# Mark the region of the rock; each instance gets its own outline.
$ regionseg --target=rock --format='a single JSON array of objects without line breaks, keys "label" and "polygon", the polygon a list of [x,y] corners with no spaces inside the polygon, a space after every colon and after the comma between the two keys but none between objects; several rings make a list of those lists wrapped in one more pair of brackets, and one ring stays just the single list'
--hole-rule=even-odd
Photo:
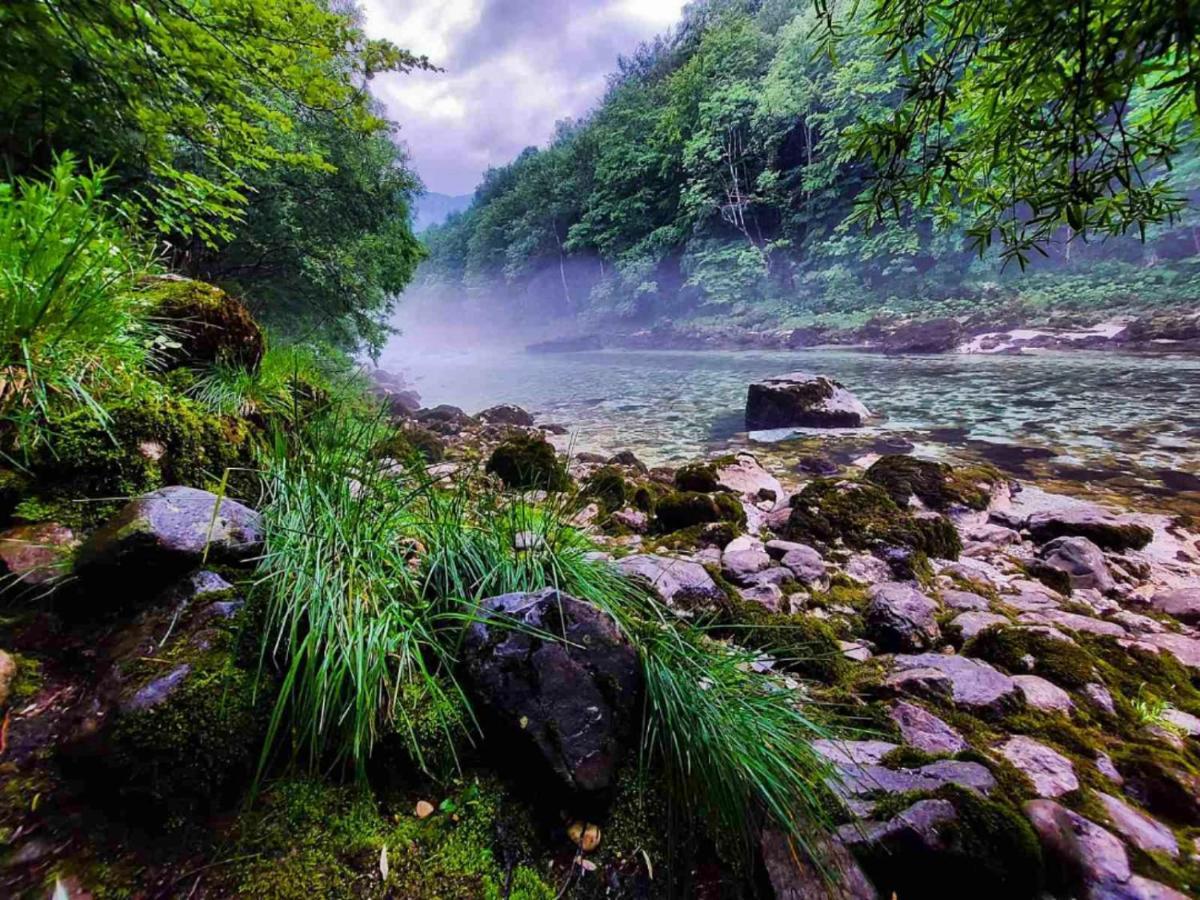
[{"label": "rock", "polygon": [[977,594],[966,591],[949,589],[940,591],[939,596],[943,604],[949,608],[964,611],[985,611],[989,609],[989,603],[987,599]]},{"label": "rock", "polygon": [[1092,588],[1102,592],[1110,591],[1115,585],[1101,549],[1091,541],[1082,537],[1060,537],[1052,540],[1040,549],[1039,556],[1045,565],[1066,575],[1073,589]]},{"label": "rock", "polygon": [[716,477],[718,485],[752,503],[765,500],[769,500],[772,507],[784,498],[786,493],[778,480],[760,465],[755,457],[747,453],[739,453],[730,464],[716,467]]},{"label": "rock", "polygon": [[534,417],[521,407],[511,404],[500,404],[486,409],[477,414],[476,418],[487,424],[494,425],[503,425],[525,427],[532,427],[534,423]]},{"label": "rock", "polygon": [[1132,874],[1125,848],[1117,837],[1098,825],[1048,799],[1040,799],[1026,803],[1024,810],[1040,840],[1045,854],[1057,863],[1063,873],[1064,886],[1070,889],[1082,889],[1088,897],[1096,896],[1091,892],[1104,886],[1124,884],[1129,881]]},{"label": "rock", "polygon": [[814,900],[819,897],[828,900],[877,900],[877,892],[843,843],[834,836],[819,841],[815,849],[821,858],[818,862],[811,859],[807,853],[797,851],[784,831],[768,828],[761,833],[760,850],[768,881],[774,893],[774,900]]},{"label": "rock", "polygon": [[643,511],[627,507],[612,513],[611,519],[614,524],[623,527],[636,534],[645,534],[649,528],[649,516]]},{"label": "rock", "polygon": [[[533,749],[569,792],[587,797],[603,796],[612,788],[617,766],[640,718],[641,672],[636,650],[606,614],[587,603],[550,588],[539,592],[506,594],[486,600],[480,606],[481,619],[470,626],[464,646],[463,659],[473,695],[514,743]],[[515,622],[519,628],[489,624],[494,616]],[[534,632],[551,633],[562,640],[543,639]]]},{"label": "rock", "polygon": [[638,579],[651,587],[663,603],[671,607],[682,610],[719,604],[725,600],[725,595],[702,565],[694,562],[650,554],[644,554],[625,557],[616,563],[617,569],[626,576]]},{"label": "rock", "polygon": [[1172,617],[1187,624],[1200,625],[1200,587],[1194,588],[1182,588],[1161,592],[1154,594],[1150,601],[1151,608],[1158,612]]},{"label": "rock", "polygon": [[1029,778],[1039,796],[1052,799],[1078,789],[1079,784],[1070,760],[1051,748],[1024,735],[1015,735],[997,747],[996,751],[1016,768]]},{"label": "rock", "polygon": [[76,573],[82,579],[110,579],[138,589],[160,587],[205,560],[213,564],[244,564],[252,561],[261,552],[263,540],[261,518],[257,512],[233,500],[218,497],[210,492],[181,486],[163,488],[131,501],[81,546],[76,559]]},{"label": "rock", "polygon": [[737,589],[739,594],[743,599],[756,604],[771,612],[779,612],[785,608],[785,597],[780,587],[774,584],[767,582]]},{"label": "rock", "polygon": [[414,815],[419,819],[425,819],[432,815],[435,811],[433,804],[426,800],[421,800],[416,803],[414,810]]},{"label": "rock", "polygon": [[922,854],[938,854],[947,847],[942,828],[957,821],[957,813],[953,804],[948,800],[928,799],[919,801],[885,822],[869,822],[860,828],[854,824],[839,829],[839,837],[850,847],[865,845],[883,845],[890,855],[900,855],[906,858]]},{"label": "rock", "polygon": [[940,719],[921,707],[907,701],[900,700],[889,710],[889,716],[896,724],[905,743],[925,752],[937,754],[954,754],[967,749],[968,744],[957,731]]},{"label": "rock", "polygon": [[738,584],[745,584],[747,578],[769,567],[772,561],[762,542],[749,536],[743,536],[735,539],[726,546],[722,554],[722,572],[728,578]]},{"label": "rock", "polygon": [[966,611],[955,617],[950,624],[950,628],[956,629],[964,642],[974,637],[986,629],[995,625],[1007,625],[1009,621],[1007,617],[995,613],[979,611]]},{"label": "rock", "polygon": [[979,763],[954,760],[939,760],[916,768],[894,769],[878,764],[846,763],[837,764],[839,780],[830,786],[843,797],[867,797],[877,794],[898,794],[916,791],[931,792],[948,785],[954,785],[987,795],[995,788],[996,782],[988,769]]},{"label": "rock", "polygon": [[541,354],[552,353],[563,353],[597,351],[604,349],[604,342],[601,336],[596,334],[587,334],[583,335],[565,337],[527,344],[524,352]]},{"label": "rock", "polygon": [[1152,754],[1136,753],[1118,758],[1118,767],[1124,780],[1123,790],[1126,795],[1154,815],[1179,823],[1192,826],[1200,824],[1200,778],[1167,755],[1162,758]]},{"label": "rock", "polygon": [[396,374],[380,368],[374,368],[368,374],[371,393],[383,402],[391,416],[395,418],[405,419],[420,408],[420,395],[408,385],[404,378]]},{"label": "rock", "polygon": [[884,651],[907,652],[924,650],[933,646],[941,635],[935,618],[937,604],[909,585],[897,582],[884,582],[870,588],[870,603],[865,614],[866,635]]},{"label": "rock", "polygon": [[892,575],[890,567],[882,560],[870,554],[860,553],[851,556],[844,566],[844,571],[846,575],[861,583],[872,585],[891,580]]},{"label": "rock", "polygon": [[1014,675],[1013,679],[1024,696],[1028,705],[1033,708],[1046,712],[1059,712],[1067,714],[1074,708],[1074,704],[1067,692],[1045,679],[1035,675]]},{"label": "rock", "polygon": [[1129,843],[1145,852],[1162,852],[1175,858],[1179,855],[1178,843],[1172,831],[1162,824],[1116,797],[1105,793],[1096,793],[1096,798],[1104,809],[1111,825]]},{"label": "rock", "polygon": [[570,480],[563,462],[552,445],[539,435],[514,432],[492,451],[485,468],[488,473],[497,475],[508,489],[529,490],[563,491],[569,487]]},{"label": "rock", "polygon": [[208,284],[171,275],[148,278],[146,294],[152,308],[151,317],[164,325],[170,336],[172,346],[160,353],[162,364],[171,369],[183,367],[200,368],[222,361],[240,366],[252,371],[257,368],[265,351],[265,341],[261,330],[244,305],[218,288]]},{"label": "rock", "polygon": [[894,672],[885,680],[885,685],[898,692],[951,699],[955,705],[989,716],[997,716],[1022,709],[1025,700],[1013,680],[983,661],[956,655],[924,653],[917,655],[899,655],[893,658]]},{"label": "rock", "polygon": [[1133,875],[1127,882],[1119,884],[1105,884],[1096,886],[1088,893],[1087,900],[1190,900],[1187,895],[1167,886],[1138,875]]},{"label": "rock", "polygon": [[1174,729],[1189,736],[1195,737],[1200,735],[1200,718],[1175,708],[1171,707],[1164,711],[1162,717],[1163,721]]},{"label": "rock", "polygon": [[454,435],[476,424],[476,420],[469,416],[461,408],[451,405],[444,404],[431,408],[418,410],[413,417],[426,428],[441,435]]},{"label": "rock", "polygon": [[7,706],[17,674],[18,667],[15,659],[7,652],[0,650],[0,711],[4,710]]},{"label": "rock", "polygon": [[1018,623],[1029,625],[1038,625],[1062,628],[1078,632],[1122,638],[1127,636],[1125,629],[1116,623],[1055,609],[1050,609],[1043,612],[1027,612],[1018,616]]},{"label": "rock", "polygon": [[1140,635],[1135,641],[1123,642],[1123,646],[1133,646],[1153,652],[1165,651],[1171,654],[1182,664],[1191,668],[1200,669],[1200,640],[1181,634],[1166,633],[1158,634]]},{"label": "rock", "polygon": [[872,415],[865,405],[840,383],[823,376],[797,372],[769,379],[750,385],[747,398],[745,421],[747,431],[794,427],[815,427],[822,428],[859,427]]},{"label": "rock", "polygon": [[17,584],[27,587],[37,587],[49,584],[62,577],[69,570],[71,554],[77,543],[71,529],[53,522],[20,525],[0,531],[0,587],[11,589]]},{"label": "rock", "polygon": [[793,544],[784,554],[781,560],[782,565],[791,572],[799,582],[805,585],[819,589],[827,589],[829,584],[828,568],[820,554],[814,549],[805,545],[788,542],[777,542]]},{"label": "rock", "polygon": [[912,504],[915,497],[925,508],[941,511],[953,509],[982,511],[988,507],[993,487],[1001,480],[998,471],[987,469],[955,468],[947,464],[926,460],[903,454],[889,454],[879,458],[864,473],[863,478],[882,487],[897,506],[904,508]]},{"label": "rock", "polygon": [[631,451],[626,449],[617,452],[606,460],[606,464],[622,466],[634,469],[641,473],[649,472],[647,466]]},{"label": "rock", "polygon": [[958,320],[951,318],[936,318],[928,320],[905,322],[883,336],[879,342],[880,349],[889,354],[940,354],[954,351],[966,336],[962,325]]},{"label": "rock", "polygon": [[873,654],[870,647],[866,644],[860,641],[843,641],[839,640],[838,643],[839,648],[844,658],[858,662],[862,662],[872,658]]},{"label": "rock", "polygon": [[841,468],[830,459],[819,456],[803,456],[795,467],[801,473],[825,477],[836,475]]},{"label": "rock", "polygon": [[1025,524],[1036,543],[1045,543],[1064,536],[1083,538],[1105,550],[1142,549],[1153,539],[1153,531],[1147,526],[1127,521],[1107,513],[1100,508],[1090,504],[1078,504],[1032,513]]},{"label": "rock", "polygon": [[1095,764],[1097,771],[1106,779],[1118,787],[1124,784],[1124,779],[1119,772],[1109,756],[1103,752],[1097,751],[1096,755]]}]

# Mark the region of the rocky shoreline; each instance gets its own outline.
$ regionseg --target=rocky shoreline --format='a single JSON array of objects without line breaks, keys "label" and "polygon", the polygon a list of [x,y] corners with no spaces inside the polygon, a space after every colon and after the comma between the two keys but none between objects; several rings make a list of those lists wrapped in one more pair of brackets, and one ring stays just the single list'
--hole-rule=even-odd
[{"label": "rocky shoreline", "polygon": [[[393,416],[394,439],[376,454],[379,472],[400,474],[418,452],[433,483],[447,488],[489,479],[531,503],[569,508],[571,529],[592,545],[591,558],[646,591],[666,619],[701,626],[710,641],[751,652],[746,665],[764,689],[823,718],[835,736],[815,742],[835,827],[800,854],[791,835],[756,826],[749,868],[733,855],[688,863],[693,896],[844,897],[995,897],[1182,898],[1200,891],[1200,530],[1187,518],[1104,507],[1010,478],[989,465],[952,466],[893,452],[805,473],[742,450],[672,468],[646,466],[630,451],[562,457],[550,443],[562,431],[509,404],[471,415],[450,405],[424,410],[400,379],[377,373],[374,388]],[[635,651],[608,613],[553,587],[486,598],[462,646],[462,668],[489,739],[449,785],[401,776],[392,757],[381,763],[394,785],[363,810],[336,784],[284,780],[270,785],[259,804],[235,813],[256,768],[276,676],[256,680],[254,568],[264,551],[260,512],[190,484],[159,487],[91,522],[22,521],[0,533],[0,564],[22,599],[0,636],[0,709],[4,709],[2,822],[9,847],[0,882],[11,896],[132,889],[148,896],[297,896],[285,877],[327,896],[377,896],[402,876],[404,896],[480,896],[481,877],[437,874],[469,834],[480,872],[523,873],[529,898],[552,896],[534,885],[572,885],[564,896],[666,897],[665,813],[631,788],[642,683]],[[746,416],[826,416],[828,425],[871,416],[841,384],[797,373],[766,382]],[[512,537],[514,557],[541,552],[544,535],[522,530]],[[550,826],[534,809],[539,795],[562,804],[564,818]],[[508,782],[503,759],[521,759],[521,777]]]},{"label": "rocky shoreline", "polygon": [[1038,319],[1022,316],[981,315],[912,320],[895,317],[876,317],[859,327],[837,328],[825,326],[759,330],[727,324],[709,325],[664,320],[642,330],[582,334],[543,341],[526,347],[533,353],[580,352],[607,349],[642,350],[798,350],[837,347],[898,354],[983,353],[992,354],[1052,350],[1085,350],[1145,353],[1200,353],[1200,312],[1185,310],[1103,316],[1061,316]]}]

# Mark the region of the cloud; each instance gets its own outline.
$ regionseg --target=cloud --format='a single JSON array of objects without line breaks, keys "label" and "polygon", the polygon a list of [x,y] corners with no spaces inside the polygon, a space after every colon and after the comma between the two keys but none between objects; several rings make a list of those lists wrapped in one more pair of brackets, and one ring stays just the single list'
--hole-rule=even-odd
[{"label": "cloud", "polygon": [[397,0],[364,0],[366,29],[371,36],[388,38],[398,45],[429,56],[445,72],[379,76],[371,88],[401,127],[401,139],[407,144],[415,167],[430,190],[454,194],[471,192],[488,166],[504,164],[527,146],[543,144],[552,133],[555,122],[587,113],[604,90],[606,74],[615,68],[616,59],[678,20],[684,0]]}]

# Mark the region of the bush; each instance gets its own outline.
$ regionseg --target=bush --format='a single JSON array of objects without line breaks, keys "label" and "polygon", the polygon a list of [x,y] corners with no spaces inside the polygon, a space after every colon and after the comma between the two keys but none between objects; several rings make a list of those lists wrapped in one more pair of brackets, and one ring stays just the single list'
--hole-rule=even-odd
[{"label": "bush", "polygon": [[135,281],[149,267],[149,259],[133,245],[101,200],[104,172],[77,173],[73,158],[66,154],[54,164],[48,181],[0,182],[0,431],[9,430],[8,441],[27,451],[47,439],[43,424],[51,412],[81,408],[99,424],[108,420],[100,394],[105,388],[128,383],[144,367],[153,335],[146,323],[144,298],[132,289]]}]

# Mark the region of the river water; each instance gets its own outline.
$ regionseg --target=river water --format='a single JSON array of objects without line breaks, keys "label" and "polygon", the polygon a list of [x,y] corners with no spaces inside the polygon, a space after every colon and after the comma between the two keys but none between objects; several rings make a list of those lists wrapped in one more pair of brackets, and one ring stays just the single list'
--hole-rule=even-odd
[{"label": "river water", "polygon": [[[1200,362],[1198,357],[1130,355],[1107,352],[1076,352],[1005,355],[888,356],[849,350],[648,352],[618,351],[539,355],[520,352],[414,353],[411,345],[399,344],[386,351],[380,365],[408,375],[428,406],[447,402],[472,413],[501,401],[521,405],[544,421],[569,426],[574,449],[607,452],[629,447],[650,464],[676,463],[729,447],[747,446],[794,461],[813,454],[848,459],[863,452],[908,449],[928,457],[985,458],[1018,475],[1061,478],[1113,490],[1169,497],[1184,492],[1200,496]],[[742,418],[747,387],[751,381],[792,371],[817,372],[839,379],[882,417],[881,423],[854,433],[801,432],[745,434]]]}]

